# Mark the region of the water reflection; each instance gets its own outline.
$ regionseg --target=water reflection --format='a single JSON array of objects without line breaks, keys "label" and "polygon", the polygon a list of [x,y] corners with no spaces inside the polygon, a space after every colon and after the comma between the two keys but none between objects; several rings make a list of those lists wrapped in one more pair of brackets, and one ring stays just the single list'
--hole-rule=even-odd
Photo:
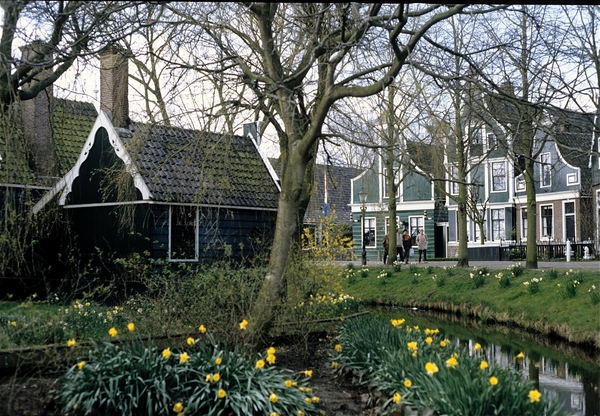
[{"label": "water reflection", "polygon": [[[523,372],[523,376],[535,383],[538,390],[543,394],[558,398],[567,414],[573,416],[600,416],[600,351],[592,348],[582,348],[575,345],[535,334],[495,325],[491,326],[480,321],[467,319],[456,315],[437,312],[384,308],[377,311],[397,318],[410,316],[411,324],[422,327],[437,328],[449,339],[465,347],[473,354],[475,350],[475,344],[479,343],[484,349],[488,362],[494,362],[503,367],[515,367]],[[523,359],[516,357],[521,351],[524,355]]]}]

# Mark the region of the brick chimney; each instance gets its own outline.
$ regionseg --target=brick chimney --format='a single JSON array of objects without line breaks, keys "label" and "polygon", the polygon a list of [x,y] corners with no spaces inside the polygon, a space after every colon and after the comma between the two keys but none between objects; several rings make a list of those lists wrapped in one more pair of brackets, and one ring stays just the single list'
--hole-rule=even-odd
[{"label": "brick chimney", "polygon": [[[39,93],[35,98],[21,102],[21,112],[24,138],[30,150],[30,166],[38,178],[47,178],[54,175],[55,163],[53,152],[53,139],[51,121],[53,90],[52,84]],[[20,48],[23,62],[31,65],[35,68],[51,61],[52,55],[47,45],[40,41],[35,41],[30,44]],[[31,81],[22,88],[27,89],[49,75],[52,69],[46,69],[37,74]]]},{"label": "brick chimney", "polygon": [[100,53],[100,109],[108,114],[111,119],[114,126],[118,128],[128,128],[130,123],[128,101],[128,60],[121,49],[116,46],[109,46]]}]

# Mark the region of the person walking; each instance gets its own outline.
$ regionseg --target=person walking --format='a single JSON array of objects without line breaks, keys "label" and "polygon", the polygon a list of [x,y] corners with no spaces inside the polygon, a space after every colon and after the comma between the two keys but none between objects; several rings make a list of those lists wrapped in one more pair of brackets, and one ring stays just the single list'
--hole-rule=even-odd
[{"label": "person walking", "polygon": [[426,234],[424,233],[424,229],[421,229],[419,234],[417,235],[416,240],[419,252],[419,263],[421,263],[421,259],[423,255],[423,263],[427,263],[426,253],[428,244],[428,240]]},{"label": "person walking", "polygon": [[389,251],[389,236],[390,235],[386,234],[383,239],[382,244],[384,250],[383,257],[383,263],[384,265],[387,264],[387,260]]},{"label": "person walking", "polygon": [[402,246],[404,257],[404,261],[407,265],[409,261],[410,251],[412,247],[412,241],[410,236],[408,232],[409,231],[405,229],[403,234],[402,237]]},{"label": "person walking", "polygon": [[396,244],[396,248],[397,250],[396,255],[399,262],[402,263],[404,260],[403,249],[402,236],[399,229],[397,229]]}]

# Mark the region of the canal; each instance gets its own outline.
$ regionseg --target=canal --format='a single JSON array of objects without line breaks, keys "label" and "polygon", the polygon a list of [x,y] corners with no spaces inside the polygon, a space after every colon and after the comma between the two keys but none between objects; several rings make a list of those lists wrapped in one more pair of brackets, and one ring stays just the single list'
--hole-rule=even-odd
[{"label": "canal", "polygon": [[[447,313],[401,308],[387,308],[378,308],[372,312],[391,318],[405,318],[408,325],[417,325],[421,328],[437,329],[453,342],[458,343],[472,352],[476,343],[480,344],[486,353],[488,362],[495,362],[504,367],[512,366],[522,371],[523,377],[533,381],[542,393],[558,399],[567,415],[574,416],[600,416],[600,350],[591,347],[572,344],[558,338],[549,337],[538,333],[530,332]],[[522,352],[524,359],[517,359],[517,355]]]}]

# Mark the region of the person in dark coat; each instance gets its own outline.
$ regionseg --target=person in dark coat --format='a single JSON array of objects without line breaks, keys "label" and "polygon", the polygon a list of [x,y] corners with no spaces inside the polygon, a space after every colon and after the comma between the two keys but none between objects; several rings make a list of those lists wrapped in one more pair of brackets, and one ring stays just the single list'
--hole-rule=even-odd
[{"label": "person in dark coat", "polygon": [[382,244],[384,250],[383,257],[383,264],[387,264],[387,260],[389,251],[389,236],[390,235],[386,234],[383,239]]},{"label": "person in dark coat", "polygon": [[409,260],[410,250],[412,247],[412,241],[410,236],[408,232],[409,231],[405,229],[403,234],[402,237],[402,247],[404,256],[404,260],[405,264],[408,264]]}]

